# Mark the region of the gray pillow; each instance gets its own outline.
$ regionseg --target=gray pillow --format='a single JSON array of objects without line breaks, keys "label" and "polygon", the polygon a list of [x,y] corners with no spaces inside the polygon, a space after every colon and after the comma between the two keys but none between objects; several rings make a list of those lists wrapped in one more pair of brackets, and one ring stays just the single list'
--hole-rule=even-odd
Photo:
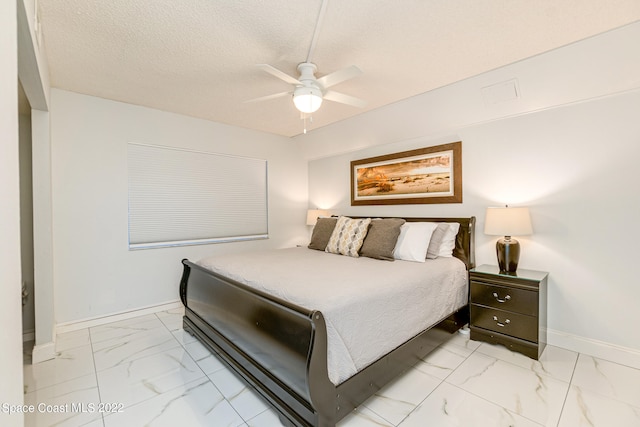
[{"label": "gray pillow", "polygon": [[371,221],[371,225],[360,251],[360,255],[367,257],[384,260],[394,260],[393,253],[400,231],[401,226],[406,222],[404,219],[396,218],[389,218],[387,219],[375,219]]},{"label": "gray pillow", "polygon": [[324,251],[329,241],[337,222],[338,217],[333,217],[329,218],[318,218],[313,230],[311,240],[307,248]]},{"label": "gray pillow", "polygon": [[430,240],[426,257],[429,259],[434,259],[440,257],[452,257],[452,254],[455,247],[456,240],[460,225],[459,223],[440,223],[434,231]]}]

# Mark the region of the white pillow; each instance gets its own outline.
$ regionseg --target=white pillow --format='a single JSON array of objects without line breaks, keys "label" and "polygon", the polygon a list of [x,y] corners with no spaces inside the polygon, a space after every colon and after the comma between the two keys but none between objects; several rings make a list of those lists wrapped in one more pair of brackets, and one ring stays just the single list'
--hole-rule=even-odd
[{"label": "white pillow", "polygon": [[402,260],[420,262],[425,262],[428,245],[434,231],[437,227],[437,223],[423,222],[407,222],[401,226],[399,236],[393,254],[395,259]]},{"label": "white pillow", "polygon": [[432,236],[428,247],[427,254],[427,259],[434,259],[438,257],[451,257],[455,246],[456,237],[459,230],[460,224],[456,222],[457,223],[439,223]]}]

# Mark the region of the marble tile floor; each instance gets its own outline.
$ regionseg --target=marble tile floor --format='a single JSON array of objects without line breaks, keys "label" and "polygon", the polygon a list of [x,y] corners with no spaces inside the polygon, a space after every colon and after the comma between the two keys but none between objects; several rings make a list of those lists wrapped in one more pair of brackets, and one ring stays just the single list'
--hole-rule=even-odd
[{"label": "marble tile floor", "polygon": [[[35,365],[30,364],[27,351],[24,364],[25,404],[41,405],[42,410],[26,416],[25,426],[78,426],[101,427],[178,426],[182,427],[217,426],[273,427],[281,424],[269,404],[196,340],[182,330],[182,310],[173,310],[58,335],[57,340],[57,358]],[[455,335],[402,376],[387,386],[339,423],[338,427],[397,426],[401,427],[446,426],[548,426],[571,427],[586,426],[625,427],[640,426],[640,370],[548,345],[540,360],[535,361],[501,347],[470,341],[466,335]]]}]

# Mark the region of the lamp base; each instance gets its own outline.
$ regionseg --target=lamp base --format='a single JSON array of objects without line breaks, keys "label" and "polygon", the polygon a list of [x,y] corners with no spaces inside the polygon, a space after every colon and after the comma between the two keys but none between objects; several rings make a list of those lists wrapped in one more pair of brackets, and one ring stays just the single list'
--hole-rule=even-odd
[{"label": "lamp base", "polygon": [[501,272],[513,273],[516,272],[519,260],[520,252],[520,244],[516,239],[512,239],[509,235],[504,238],[499,239],[496,244],[496,250],[499,268]]}]

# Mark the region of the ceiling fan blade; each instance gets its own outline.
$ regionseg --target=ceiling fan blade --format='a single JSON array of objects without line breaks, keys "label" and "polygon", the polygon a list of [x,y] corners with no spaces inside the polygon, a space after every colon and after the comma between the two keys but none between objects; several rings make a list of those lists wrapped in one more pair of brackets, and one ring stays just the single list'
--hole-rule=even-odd
[{"label": "ceiling fan blade", "polygon": [[249,103],[265,101],[282,97],[287,95],[291,95],[294,93],[291,91],[287,92],[283,92],[265,96],[257,98],[244,101],[242,102],[245,103]]},{"label": "ceiling fan blade", "polygon": [[321,84],[323,88],[328,88],[337,84],[355,77],[359,76],[362,72],[357,66],[353,65],[352,66],[336,71],[321,77],[317,79],[317,82]]},{"label": "ceiling fan blade", "polygon": [[297,85],[303,84],[299,80],[289,75],[270,65],[266,64],[258,64],[257,67],[270,74],[290,84]]},{"label": "ceiling fan blade", "polygon": [[327,100],[344,104],[360,108],[364,108],[366,106],[367,102],[361,99],[352,96],[337,92],[333,91],[328,91],[324,94],[323,98]]}]

